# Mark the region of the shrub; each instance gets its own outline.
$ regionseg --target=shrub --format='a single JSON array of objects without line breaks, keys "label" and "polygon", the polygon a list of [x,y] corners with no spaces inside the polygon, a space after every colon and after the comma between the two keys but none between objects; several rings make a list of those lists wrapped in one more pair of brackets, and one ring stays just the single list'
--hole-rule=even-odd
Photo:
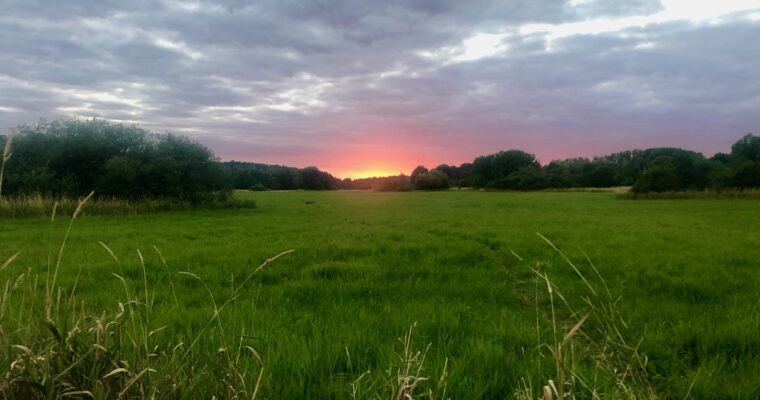
[{"label": "shrub", "polygon": [[7,190],[10,195],[21,195],[42,194],[73,197],[82,196],[93,190],[101,197],[133,199],[150,198],[168,198],[194,202],[203,202],[229,193],[231,187],[229,177],[209,149],[184,137],[169,134],[161,135],[153,134],[141,128],[92,119],[84,121],[66,120],[39,123],[32,126],[23,126],[18,129],[13,145],[14,156],[9,160],[7,174]]}]

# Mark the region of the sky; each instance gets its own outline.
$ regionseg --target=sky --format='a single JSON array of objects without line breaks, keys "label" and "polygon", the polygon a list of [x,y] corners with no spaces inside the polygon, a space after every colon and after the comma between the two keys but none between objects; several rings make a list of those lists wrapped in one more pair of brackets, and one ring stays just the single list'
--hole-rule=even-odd
[{"label": "sky", "polygon": [[747,132],[760,133],[760,0],[427,0],[206,1],[78,0],[56,1],[0,0],[0,131],[43,119],[96,117],[141,126],[154,131],[184,134],[212,149],[219,158],[304,167],[314,165],[341,178],[408,173],[417,165],[460,164],[481,155],[516,148],[535,154],[542,162],[569,157],[602,155],[621,150],[662,146],[683,147],[710,155],[723,151]]}]

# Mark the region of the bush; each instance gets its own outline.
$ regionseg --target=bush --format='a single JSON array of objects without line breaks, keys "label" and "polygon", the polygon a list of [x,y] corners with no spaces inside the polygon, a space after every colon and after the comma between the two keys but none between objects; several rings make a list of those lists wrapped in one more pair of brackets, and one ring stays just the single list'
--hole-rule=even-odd
[{"label": "bush", "polygon": [[83,196],[95,189],[98,197],[130,199],[163,198],[200,203],[229,195],[231,187],[228,175],[209,149],[186,138],[169,134],[157,135],[135,126],[128,126],[95,119],[85,121],[69,120],[39,123],[33,126],[23,126],[17,129],[17,135],[13,143],[13,156],[6,167],[6,194],[19,196],[41,194],[56,196],[76,197]]}]

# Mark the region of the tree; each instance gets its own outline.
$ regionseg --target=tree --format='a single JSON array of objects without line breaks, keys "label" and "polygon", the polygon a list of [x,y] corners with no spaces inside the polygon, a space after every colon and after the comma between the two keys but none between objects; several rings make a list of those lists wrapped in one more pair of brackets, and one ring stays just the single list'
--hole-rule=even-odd
[{"label": "tree", "polygon": [[569,187],[583,187],[588,186],[586,175],[588,170],[593,167],[590,160],[586,158],[571,158],[569,159],[552,161],[545,167],[545,171],[552,187],[558,187],[562,188]]},{"label": "tree", "polygon": [[520,168],[520,169],[512,173],[508,177],[497,180],[493,183],[493,187],[502,189],[519,190],[527,191],[530,190],[539,190],[544,189],[550,186],[549,180],[545,170],[537,166],[533,165]]},{"label": "tree", "polygon": [[473,173],[475,180],[475,185],[482,187],[492,187],[497,182],[507,177],[521,168],[531,166],[540,166],[534,155],[518,150],[509,150],[493,154],[476,158],[473,163]]},{"label": "tree", "polygon": [[419,165],[421,166],[418,166],[412,171],[410,179],[411,184],[414,185],[416,184],[416,180],[422,175],[426,174],[429,172],[427,168],[423,166]]},{"label": "tree", "polygon": [[760,161],[753,162],[746,162],[737,169],[733,177],[733,186],[741,189],[760,188]]},{"label": "tree", "polygon": [[301,173],[303,184],[303,188],[307,190],[328,190],[337,188],[337,178],[335,178],[327,172],[320,171],[317,167],[307,167],[302,170]]},{"label": "tree", "polygon": [[261,187],[274,190],[294,190],[298,189],[313,190],[329,190],[341,188],[348,188],[354,184],[349,180],[341,180],[315,167],[308,167],[301,169],[291,167],[236,161],[227,161],[222,164],[232,177],[235,189],[247,190],[253,187]]},{"label": "tree", "polygon": [[397,175],[399,176],[394,176],[382,178],[376,190],[381,191],[410,191],[412,188],[411,181],[410,177],[403,175]]},{"label": "tree", "polygon": [[588,187],[599,188],[615,186],[615,169],[611,164],[601,161],[592,161],[583,171],[583,186]]},{"label": "tree", "polygon": [[722,153],[716,153],[709,159],[711,162],[718,163],[723,165],[727,165],[731,163],[733,160],[732,156],[730,154]]},{"label": "tree", "polygon": [[632,189],[636,193],[662,192],[682,190],[683,186],[676,169],[671,165],[661,164],[659,165],[654,165],[646,169],[637,180]]},{"label": "tree", "polygon": [[737,161],[760,161],[760,136],[755,136],[749,133],[733,145],[731,149],[731,156]]},{"label": "tree", "polygon": [[421,190],[443,190],[449,188],[449,184],[450,185],[448,176],[442,172],[438,170],[432,170],[427,173],[423,174],[417,176],[417,178],[414,182],[414,188]]},{"label": "tree", "polygon": [[453,179],[457,173],[457,167],[448,165],[449,164],[441,164],[436,167],[433,169],[439,171],[445,174],[451,179]]},{"label": "tree", "polygon": [[143,193],[143,189],[139,184],[141,171],[139,165],[131,158],[124,156],[116,156],[109,159],[105,164],[103,168],[103,172],[98,181],[95,191],[101,195],[113,197],[124,197],[135,198],[140,197]]},{"label": "tree", "polygon": [[460,187],[472,185],[472,177],[473,163],[464,163],[459,166],[455,166],[446,164],[442,164],[433,169],[443,172],[449,179],[451,186],[456,186]]},{"label": "tree", "polygon": [[701,190],[706,188],[710,182],[711,164],[702,154],[677,148],[657,148],[643,151],[633,160],[641,170],[634,184],[634,190],[639,192],[658,191]]},{"label": "tree", "polygon": [[723,161],[712,161],[710,171],[708,177],[708,186],[714,190],[720,191],[734,187],[734,182],[735,170],[722,162]]},{"label": "tree", "polygon": [[93,119],[84,121],[76,120],[41,121],[37,125],[20,127],[14,141],[14,156],[11,160],[12,173],[8,175],[8,189],[13,195],[35,194],[39,193],[60,196],[82,196],[95,189],[97,196],[128,198],[173,198],[195,202],[228,195],[231,183],[226,172],[209,149],[184,137],[172,135],[156,135],[138,127],[111,123],[103,120]]}]

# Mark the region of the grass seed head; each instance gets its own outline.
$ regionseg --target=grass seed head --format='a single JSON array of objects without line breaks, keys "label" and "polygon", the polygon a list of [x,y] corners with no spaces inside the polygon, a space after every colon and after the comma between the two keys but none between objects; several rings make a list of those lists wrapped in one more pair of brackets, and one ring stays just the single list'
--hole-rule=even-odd
[{"label": "grass seed head", "polygon": [[7,162],[10,158],[11,154],[11,148],[13,140],[14,135],[14,131],[11,129],[6,139],[3,151],[3,162]]}]

